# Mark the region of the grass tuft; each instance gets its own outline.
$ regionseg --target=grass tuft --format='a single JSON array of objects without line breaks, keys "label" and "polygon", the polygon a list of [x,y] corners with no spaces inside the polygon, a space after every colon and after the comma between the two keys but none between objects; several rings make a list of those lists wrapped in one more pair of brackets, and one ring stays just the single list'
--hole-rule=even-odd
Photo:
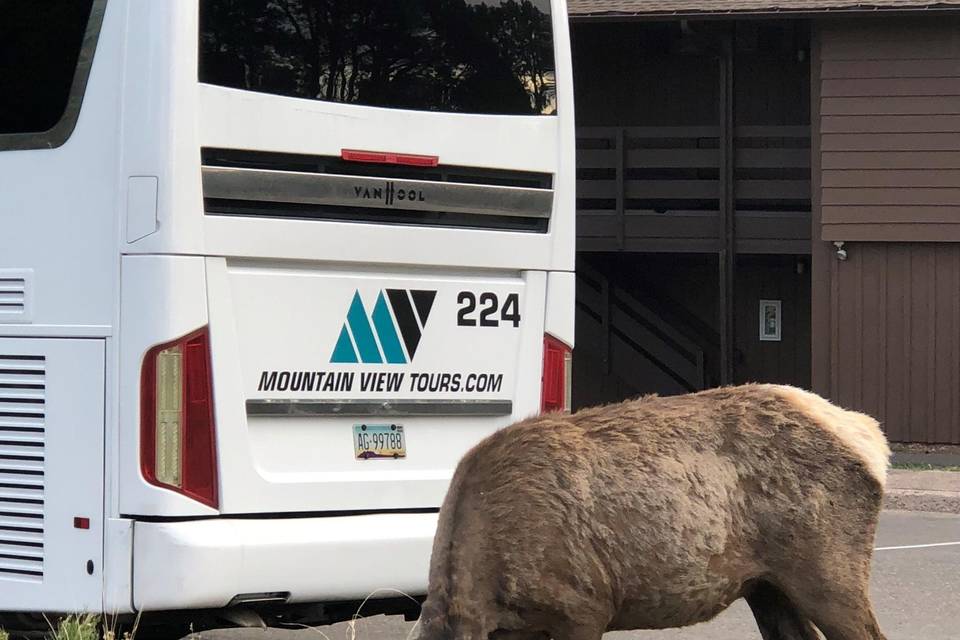
[{"label": "grass tuft", "polygon": [[893,469],[923,471],[941,471],[960,472],[960,466],[949,465],[945,466],[934,465],[926,463],[895,463],[891,465]]},{"label": "grass tuft", "polygon": [[100,617],[92,614],[81,614],[68,616],[60,620],[51,634],[51,640],[101,640]]},{"label": "grass tuft", "polygon": [[7,631],[1,628],[0,629],[0,640],[9,640],[9,635]]}]

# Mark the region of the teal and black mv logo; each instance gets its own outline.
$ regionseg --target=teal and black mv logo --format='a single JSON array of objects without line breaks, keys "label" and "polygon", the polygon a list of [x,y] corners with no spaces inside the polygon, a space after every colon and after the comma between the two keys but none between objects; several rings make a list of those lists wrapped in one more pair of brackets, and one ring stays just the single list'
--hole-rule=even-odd
[{"label": "teal and black mv logo", "polygon": [[372,313],[369,317],[358,292],[356,291],[331,357],[330,363],[405,364],[413,359],[437,293],[433,290],[386,289],[379,293]]}]

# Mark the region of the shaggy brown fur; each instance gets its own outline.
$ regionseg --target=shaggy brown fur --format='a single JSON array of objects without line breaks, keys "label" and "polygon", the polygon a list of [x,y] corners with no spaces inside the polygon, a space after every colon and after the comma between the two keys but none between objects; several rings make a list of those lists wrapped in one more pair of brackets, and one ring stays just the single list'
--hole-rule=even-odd
[{"label": "shaggy brown fur", "polygon": [[746,597],[765,640],[816,640],[815,624],[829,640],[883,640],[868,597],[870,562],[889,450],[876,422],[865,415],[840,410],[815,395],[788,387],[751,384],[668,398],[651,397],[567,414],[547,414],[516,423],[479,443],[459,464],[442,508],[431,561],[429,591],[422,615],[421,640],[596,640],[607,630],[654,629],[683,626],[711,619],[738,598]]}]

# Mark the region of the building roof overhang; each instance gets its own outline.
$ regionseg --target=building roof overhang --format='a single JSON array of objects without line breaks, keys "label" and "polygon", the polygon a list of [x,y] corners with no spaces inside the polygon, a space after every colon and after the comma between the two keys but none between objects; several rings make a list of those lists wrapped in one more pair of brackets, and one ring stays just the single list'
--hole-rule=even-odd
[{"label": "building roof overhang", "polygon": [[845,0],[699,0],[568,0],[568,13],[571,19],[606,18],[702,18],[764,16],[798,17],[811,15],[915,13],[960,10],[960,0],[873,0],[867,1]]}]

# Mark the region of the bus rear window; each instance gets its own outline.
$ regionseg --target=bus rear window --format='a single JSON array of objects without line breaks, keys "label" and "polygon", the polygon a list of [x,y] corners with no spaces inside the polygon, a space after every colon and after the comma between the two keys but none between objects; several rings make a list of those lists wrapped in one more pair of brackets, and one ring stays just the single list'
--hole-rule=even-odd
[{"label": "bus rear window", "polygon": [[200,0],[200,82],[246,90],[336,102],[405,109],[451,112],[523,115],[548,115],[556,113],[554,54],[549,0],[274,0]]}]

